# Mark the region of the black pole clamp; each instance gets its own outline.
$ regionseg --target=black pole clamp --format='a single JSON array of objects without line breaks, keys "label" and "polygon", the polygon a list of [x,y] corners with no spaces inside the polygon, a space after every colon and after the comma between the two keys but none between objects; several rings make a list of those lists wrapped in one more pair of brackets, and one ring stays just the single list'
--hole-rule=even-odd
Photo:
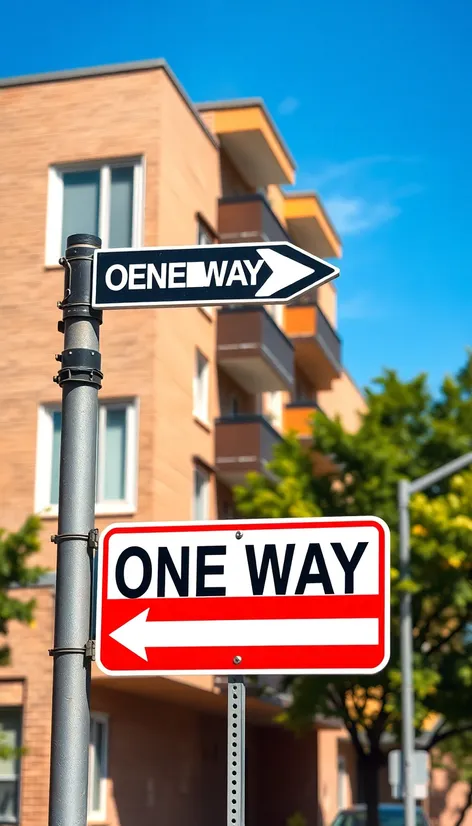
[{"label": "black pole clamp", "polygon": [[101,355],[98,351],[82,348],[66,349],[60,354],[56,355],[56,360],[60,361],[62,366],[57,375],[53,377],[53,381],[61,386],[67,382],[74,382],[87,383],[100,389],[102,385],[103,374],[101,371]]},{"label": "black pole clamp", "polygon": [[49,649],[49,656],[53,657],[64,654],[83,654],[86,659],[95,660],[95,641],[90,639],[89,639],[84,647],[60,647]]},{"label": "black pole clamp", "polygon": [[57,545],[64,541],[75,540],[79,540],[86,541],[88,550],[93,551],[98,550],[98,540],[99,532],[97,528],[92,528],[88,534],[71,534],[65,533],[63,534],[51,535],[51,542]]}]

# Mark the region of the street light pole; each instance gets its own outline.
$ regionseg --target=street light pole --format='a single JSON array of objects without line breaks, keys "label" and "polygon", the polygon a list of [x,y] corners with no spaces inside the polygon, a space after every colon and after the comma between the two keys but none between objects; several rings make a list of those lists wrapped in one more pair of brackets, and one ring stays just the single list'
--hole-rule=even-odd
[{"label": "street light pole", "polygon": [[[413,766],[415,742],[413,674],[412,600],[410,591],[402,591],[400,599],[400,645],[402,681],[401,686],[402,728],[403,789],[405,813],[405,826],[415,826],[415,804]],[[410,527],[409,510],[410,486],[408,480],[400,480],[398,487],[399,527],[400,584],[404,582],[410,577]]]},{"label": "street light pole", "polygon": [[[412,597],[410,591],[402,591],[400,599],[400,644],[402,683],[401,689],[402,707],[402,759],[403,789],[405,813],[405,826],[415,826],[415,804],[413,766],[415,743],[413,672],[413,640]],[[411,482],[407,480],[399,480],[398,487],[399,532],[400,583],[407,581],[411,576],[410,530],[409,507],[411,495],[422,491],[472,464],[472,452],[470,452]]]}]

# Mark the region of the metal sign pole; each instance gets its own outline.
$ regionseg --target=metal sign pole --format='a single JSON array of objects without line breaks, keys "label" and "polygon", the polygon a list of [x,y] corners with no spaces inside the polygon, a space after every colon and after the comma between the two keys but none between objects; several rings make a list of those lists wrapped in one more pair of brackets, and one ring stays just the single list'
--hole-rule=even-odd
[{"label": "metal sign pole", "polygon": [[93,645],[90,639],[92,556],[97,543],[94,529],[98,394],[102,378],[99,348],[99,329],[102,313],[91,308],[92,260],[94,249],[101,247],[100,238],[82,234],[68,237],[65,258],[60,260],[65,269],[64,299],[58,305],[63,312],[63,321],[59,323],[59,331],[64,333],[64,351],[56,357],[61,365],[55,380],[62,389],[62,414],[58,532],[52,539],[57,545],[57,566],[54,647],[50,652],[54,659],[49,816],[49,826],[87,826],[88,759],[90,718],[90,680]]},{"label": "metal sign pole", "polygon": [[244,675],[230,675],[228,679],[228,731],[227,754],[227,826],[244,826],[245,822],[245,727],[246,693]]}]

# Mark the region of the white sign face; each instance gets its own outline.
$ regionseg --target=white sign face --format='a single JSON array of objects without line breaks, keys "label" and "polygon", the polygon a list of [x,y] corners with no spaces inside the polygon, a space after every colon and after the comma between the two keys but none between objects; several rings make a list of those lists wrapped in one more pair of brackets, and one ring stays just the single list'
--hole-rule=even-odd
[{"label": "white sign face", "polygon": [[[429,779],[429,753],[425,750],[415,750],[413,758],[414,788],[414,799],[421,800],[427,799],[428,795]],[[388,774],[392,792],[393,799],[403,799],[404,795],[403,782],[403,777],[402,754],[401,750],[391,750],[388,756]]]},{"label": "white sign face", "polygon": [[101,538],[97,624],[98,665],[112,674],[235,673],[235,657],[244,673],[370,673],[380,670],[388,660],[389,624],[389,533],[383,522],[374,518],[361,518],[296,520],[139,525],[134,524],[110,526]]}]

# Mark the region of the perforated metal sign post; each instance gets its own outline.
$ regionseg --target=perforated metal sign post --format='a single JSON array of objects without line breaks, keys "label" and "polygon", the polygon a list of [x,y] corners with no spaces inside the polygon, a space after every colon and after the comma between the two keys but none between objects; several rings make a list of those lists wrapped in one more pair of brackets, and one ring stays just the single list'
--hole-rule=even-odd
[{"label": "perforated metal sign post", "polygon": [[266,521],[124,524],[111,525],[100,539],[97,615],[97,664],[109,675],[228,674],[228,826],[242,826],[244,818],[244,674],[324,674],[375,673],[385,666],[389,656],[389,530],[380,519],[350,518]]}]

